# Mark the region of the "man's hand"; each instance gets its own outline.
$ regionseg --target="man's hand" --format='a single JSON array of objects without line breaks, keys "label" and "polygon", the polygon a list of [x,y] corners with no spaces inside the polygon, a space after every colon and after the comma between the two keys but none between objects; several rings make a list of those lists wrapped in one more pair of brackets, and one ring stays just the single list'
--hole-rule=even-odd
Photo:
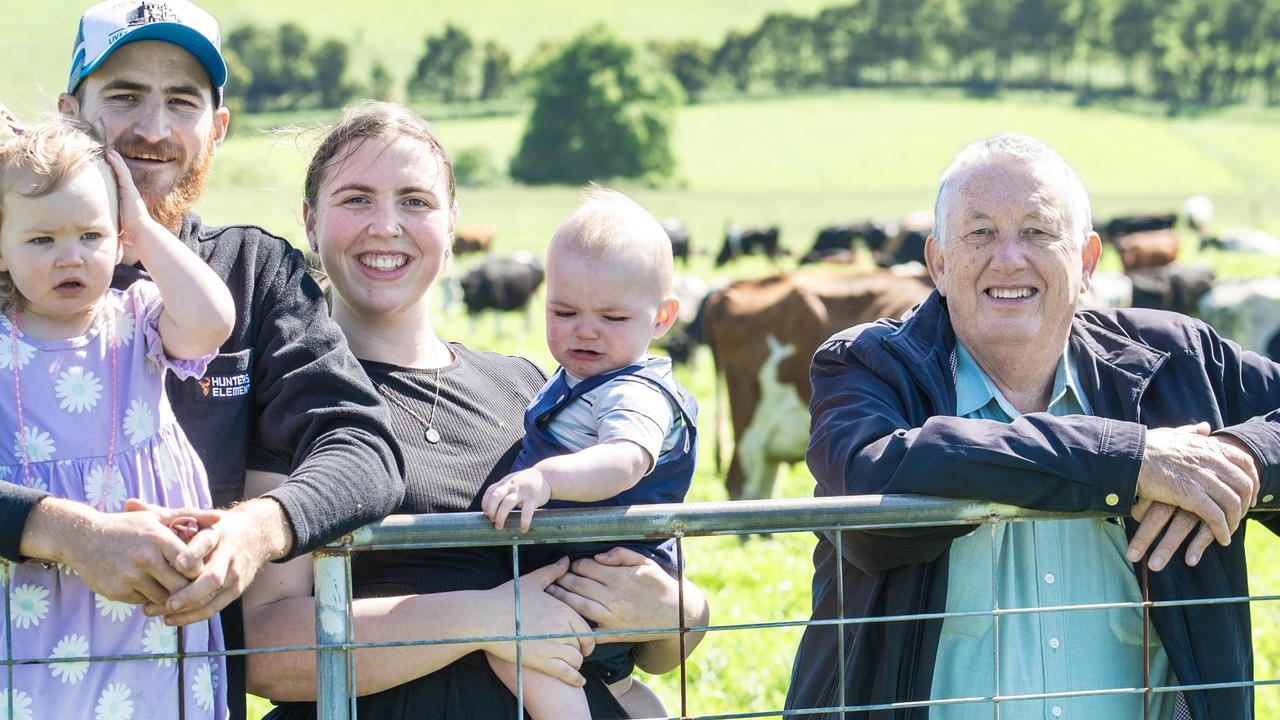
[{"label": "man's hand", "polygon": [[1129,560],[1138,563],[1164,529],[1164,537],[1151,555],[1148,565],[1152,570],[1160,571],[1190,533],[1200,524],[1200,529],[1188,547],[1185,558],[1188,565],[1195,566],[1213,539],[1225,546],[1250,507],[1256,504],[1260,486],[1257,465],[1250,450],[1234,436],[1224,435],[1209,436],[1209,425],[1202,423],[1194,426],[1149,430],[1138,486],[1139,501],[1130,514],[1141,523],[1127,551]]},{"label": "man's hand", "polygon": [[521,532],[528,532],[535,509],[548,503],[552,494],[550,480],[535,466],[508,475],[490,487],[486,492],[482,500],[482,510],[494,522],[497,529],[502,529],[509,514],[516,507],[521,507]]},{"label": "man's hand", "polygon": [[[133,603],[165,603],[172,593],[188,586],[189,579],[175,569],[175,562],[186,547],[161,518],[154,514],[141,512],[103,513],[82,503],[58,498],[46,498],[34,508],[23,531],[20,549],[24,555],[40,560],[60,562],[75,572],[91,590],[113,601]],[[137,500],[126,502],[126,510],[138,508]]]},{"label": "man's hand", "polygon": [[150,616],[164,615],[165,624],[184,625],[207,619],[224,608],[242,594],[263,564],[287,553],[291,539],[283,511],[273,499],[256,499],[241,504],[229,510],[153,509],[195,517],[201,529],[175,559],[175,566],[180,568],[203,559],[203,571],[187,586],[176,592],[164,603],[149,603],[143,611]]}]

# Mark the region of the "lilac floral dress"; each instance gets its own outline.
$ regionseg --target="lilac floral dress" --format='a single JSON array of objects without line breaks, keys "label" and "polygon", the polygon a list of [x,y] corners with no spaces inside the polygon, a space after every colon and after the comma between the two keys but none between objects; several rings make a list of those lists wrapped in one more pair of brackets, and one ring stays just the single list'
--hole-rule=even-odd
[{"label": "lilac floral dress", "polygon": [[[0,481],[29,485],[107,512],[120,512],[130,496],[163,506],[212,506],[204,467],[174,418],[163,388],[166,369],[183,378],[203,375],[208,358],[179,362],[165,357],[156,325],[163,305],[155,284],[138,281],[126,291],[111,291],[89,334],[69,340],[48,341],[28,338],[0,318]],[[67,567],[0,563],[8,599],[9,623],[0,623],[0,651],[5,659],[41,661],[33,664],[0,666],[0,718],[19,720],[46,718],[85,718],[119,720],[167,717],[188,719],[227,718],[226,673],[223,657],[186,658],[179,673],[176,629],[143,614],[140,606],[111,601],[94,593]],[[218,616],[183,628],[186,652],[218,651],[224,648]],[[139,659],[98,662],[58,659],[131,654]],[[114,461],[107,463],[113,435]]]}]

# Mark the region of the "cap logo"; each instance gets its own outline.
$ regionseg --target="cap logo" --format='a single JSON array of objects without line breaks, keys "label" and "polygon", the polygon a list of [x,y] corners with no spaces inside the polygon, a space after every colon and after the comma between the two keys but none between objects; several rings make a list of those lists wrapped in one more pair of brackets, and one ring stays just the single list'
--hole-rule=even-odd
[{"label": "cap logo", "polygon": [[144,2],[127,16],[126,21],[129,27],[133,27],[160,22],[180,22],[178,17],[164,2]]}]

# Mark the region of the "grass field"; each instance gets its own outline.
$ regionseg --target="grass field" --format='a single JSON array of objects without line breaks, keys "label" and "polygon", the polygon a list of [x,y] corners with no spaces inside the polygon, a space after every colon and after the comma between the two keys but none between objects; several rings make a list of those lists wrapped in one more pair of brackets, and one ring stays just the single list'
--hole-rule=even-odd
[{"label": "grass field", "polygon": [[[1045,137],[1076,164],[1093,193],[1098,218],[1122,211],[1175,210],[1187,195],[1204,192],[1215,199],[1225,226],[1252,225],[1280,231],[1280,114],[1241,111],[1174,119],[1149,114],[1078,108],[1060,98],[1020,95],[992,103],[951,94],[857,92],[812,97],[713,104],[682,109],[675,132],[678,178],[668,187],[624,186],[657,214],[681,216],[693,229],[695,246],[710,252],[726,221],[780,224],[785,243],[796,249],[808,244],[818,226],[843,217],[889,216],[930,205],[936,180],[950,156],[969,139],[1011,128]],[[813,536],[796,534],[763,539],[706,538],[687,541],[692,575],[711,597],[714,625],[807,618]],[[204,212],[213,221],[251,218],[300,242],[298,191],[312,135],[294,139],[243,133],[224,147]],[[798,631],[792,630],[714,632],[692,658],[687,671],[691,714],[766,711],[782,706]],[[463,222],[492,222],[499,227],[499,251],[541,250],[555,225],[577,200],[577,188],[461,188]],[[478,347],[526,355],[550,369],[538,318],[525,334],[517,317],[507,317],[501,333],[487,317],[476,323],[441,313],[438,323],[446,335]],[[502,117],[438,123],[438,131],[451,150],[484,145],[502,163],[517,146],[522,119]],[[1280,607],[1266,602],[1254,608],[1258,678],[1280,677]],[[1254,593],[1280,593],[1279,543],[1257,525],[1249,539]],[[1228,276],[1280,272],[1280,262],[1194,252]],[[712,418],[713,378],[708,356],[681,375]],[[689,499],[696,501],[723,499],[724,492],[705,451]],[[709,278],[761,275],[772,268],[752,261],[717,275],[704,257],[695,259],[690,272]],[[813,482],[801,464],[786,472],[779,495],[810,496]],[[679,682],[675,673],[652,680],[672,711],[678,707]],[[1280,691],[1259,690],[1259,717],[1280,717]]]},{"label": "grass field", "polygon": [[[356,6],[307,0],[279,0],[269,3],[252,0],[203,0],[199,4],[218,18],[225,32],[247,22],[270,28],[286,21],[299,22],[314,39],[332,37],[349,41],[353,52],[352,79],[363,82],[374,59],[382,60],[400,84],[408,76],[422,52],[426,36],[439,33],[448,21],[461,26],[480,42],[493,38],[512,52],[516,63],[522,62],[540,42],[564,40],[597,22],[606,22],[622,38],[637,42],[658,38],[691,37],[716,44],[729,29],[751,29],[770,11],[783,9],[809,14],[832,2],[821,0],[705,0],[694,3],[660,0],[646,2],[557,0],[518,3],[507,0],[449,0],[426,5],[408,0],[369,0]],[[39,2],[0,1],[0,68],[0,100],[24,116],[53,108],[57,95],[65,86],[78,18],[92,0],[43,0]]]},{"label": "grass field", "polygon": [[[682,217],[692,230],[695,247],[710,253],[727,222],[780,225],[785,245],[801,250],[821,226],[843,218],[894,216],[930,205],[938,176],[959,147],[976,137],[1013,129],[1040,136],[1061,150],[1078,168],[1093,194],[1097,218],[1121,212],[1173,211],[1192,193],[1212,196],[1225,226],[1254,226],[1280,234],[1280,114],[1246,109],[1171,119],[1148,113],[1076,107],[1063,97],[1017,94],[998,101],[975,100],[947,92],[851,92],[807,97],[718,103],[681,108],[674,135],[678,177],[664,187],[622,186],[658,215]],[[204,3],[229,25],[248,17],[264,24],[299,18],[313,34],[356,38],[359,63],[377,54],[402,74],[427,33],[454,19],[480,35],[498,38],[522,56],[540,39],[564,37],[595,19],[607,18],[627,38],[691,35],[714,40],[730,27],[749,27],[769,8],[788,7],[808,11],[821,2],[726,2],[579,3],[561,0],[512,6],[489,0],[431,6],[429,19],[415,24],[423,5],[385,0],[364,3],[358,16],[299,0],[265,4],[230,0]],[[811,535],[798,534],[741,542],[730,537],[688,541],[691,575],[710,595],[715,625],[808,617]],[[245,132],[223,146],[202,212],[209,222],[257,222],[301,245],[300,188],[311,136],[294,139]],[[781,707],[798,632],[791,630],[714,632],[689,662],[690,714],[762,711]],[[80,2],[26,3],[0,0],[0,17],[24,20],[0,29],[0,66],[27,71],[0,73],[0,97],[29,119],[36,109],[50,107],[64,80],[67,52]],[[499,226],[498,251],[541,250],[555,225],[576,202],[578,188],[501,186],[460,190],[464,223],[489,222]],[[523,116],[438,122],[444,144],[454,151],[483,145],[502,168],[518,145]],[[489,318],[475,325],[461,318],[442,315],[440,325],[446,335],[476,347],[526,355],[550,369],[538,319],[527,334],[494,329]],[[1280,610],[1273,602],[1254,607],[1258,678],[1280,677]],[[1263,530],[1249,537],[1254,593],[1280,593],[1280,544]],[[1208,253],[1198,256],[1228,275],[1259,275],[1280,272],[1280,262]],[[713,376],[705,356],[681,377],[712,418]],[[690,500],[723,499],[723,489],[704,452]],[[788,471],[778,491],[785,496],[808,496],[813,482],[801,464]],[[1259,691],[1259,718],[1280,717],[1280,690]],[[678,680],[675,674],[653,680],[671,711],[678,707]],[[770,268],[749,262],[719,277],[759,275]],[[709,261],[697,258],[692,271],[712,278]],[[388,26],[413,28],[383,37],[371,29]]]}]

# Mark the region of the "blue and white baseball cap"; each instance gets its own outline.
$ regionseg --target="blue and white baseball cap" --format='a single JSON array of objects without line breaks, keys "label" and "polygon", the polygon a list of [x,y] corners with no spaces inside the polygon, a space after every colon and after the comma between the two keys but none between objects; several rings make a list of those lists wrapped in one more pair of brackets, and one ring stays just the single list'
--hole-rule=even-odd
[{"label": "blue and white baseball cap", "polygon": [[118,48],[127,43],[140,40],[160,40],[176,44],[191,53],[206,70],[211,78],[215,105],[220,105],[228,71],[220,51],[220,31],[217,22],[211,15],[188,0],[107,0],[91,7],[82,15],[73,51],[67,92],[74,93],[84,78],[91,74]]}]

